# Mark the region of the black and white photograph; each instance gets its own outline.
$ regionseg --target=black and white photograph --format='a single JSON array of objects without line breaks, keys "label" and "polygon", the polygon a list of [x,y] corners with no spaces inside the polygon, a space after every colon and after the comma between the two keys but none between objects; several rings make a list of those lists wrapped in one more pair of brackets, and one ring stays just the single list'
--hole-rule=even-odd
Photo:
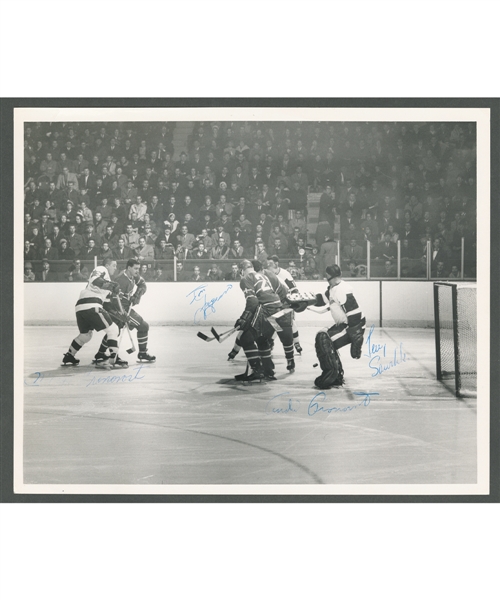
[{"label": "black and white photograph", "polygon": [[14,109],[15,176],[14,328],[15,372],[15,492],[25,494],[388,495],[480,495],[489,493],[489,401],[490,143],[489,108],[274,107],[120,108],[53,108]]}]

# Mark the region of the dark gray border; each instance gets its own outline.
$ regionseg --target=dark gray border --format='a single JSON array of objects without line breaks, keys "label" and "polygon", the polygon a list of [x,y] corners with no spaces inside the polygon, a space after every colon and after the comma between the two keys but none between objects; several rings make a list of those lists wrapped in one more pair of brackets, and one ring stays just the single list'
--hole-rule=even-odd
[{"label": "dark gray border", "polygon": [[[1,272],[0,287],[0,341],[2,353],[0,378],[0,502],[5,503],[201,503],[399,503],[500,503],[500,403],[497,397],[500,386],[500,355],[497,342],[500,332],[500,311],[496,309],[500,301],[500,237],[498,233],[500,229],[500,98],[387,98],[338,98],[278,99],[209,98],[183,99],[64,98],[31,99],[27,98],[1,98],[0,103],[0,200],[1,204],[0,239]],[[290,107],[431,108],[491,108],[491,218],[490,361],[490,495],[444,496],[387,495],[379,496],[355,496],[351,495],[319,496],[287,495],[283,496],[251,495],[115,495],[13,494],[13,371],[14,365],[13,342],[13,221],[14,217],[13,204],[14,176],[13,163],[13,110],[18,107],[69,107],[76,108],[109,107],[123,108],[202,107]]]}]

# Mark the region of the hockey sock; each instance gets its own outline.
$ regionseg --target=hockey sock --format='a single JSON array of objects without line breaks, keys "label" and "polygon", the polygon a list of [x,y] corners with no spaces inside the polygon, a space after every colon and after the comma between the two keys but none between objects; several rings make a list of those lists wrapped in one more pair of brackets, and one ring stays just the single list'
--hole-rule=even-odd
[{"label": "hockey sock", "polygon": [[252,369],[257,371],[261,370],[262,366],[260,357],[260,353],[257,347],[253,348],[245,349],[245,354],[250,365]]},{"label": "hockey sock", "polygon": [[74,339],[70,346],[68,352],[74,356],[75,356],[77,352],[81,349],[82,346],[75,341]]},{"label": "hockey sock", "polygon": [[139,352],[147,352],[148,339],[149,325],[144,321],[137,327],[137,337]]},{"label": "hockey sock", "polygon": [[148,339],[148,335],[147,332],[144,336],[140,336],[138,332],[137,338],[139,350],[139,352],[147,352]]},{"label": "hockey sock", "polygon": [[107,335],[105,335],[102,341],[98,351],[100,353],[105,354],[108,348],[108,339]]},{"label": "hockey sock", "polygon": [[109,349],[111,354],[110,353],[111,358],[115,357],[117,353],[118,348],[118,344],[117,340],[113,339],[108,339],[107,341]]}]

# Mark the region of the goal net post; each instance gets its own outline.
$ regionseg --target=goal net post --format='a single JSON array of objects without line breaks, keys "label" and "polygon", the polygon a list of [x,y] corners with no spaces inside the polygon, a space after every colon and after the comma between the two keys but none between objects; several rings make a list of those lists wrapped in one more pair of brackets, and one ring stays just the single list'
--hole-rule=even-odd
[{"label": "goal net post", "polygon": [[434,282],[434,304],[436,355],[436,374],[438,380],[453,387],[457,397],[477,396],[477,283],[464,283]]}]

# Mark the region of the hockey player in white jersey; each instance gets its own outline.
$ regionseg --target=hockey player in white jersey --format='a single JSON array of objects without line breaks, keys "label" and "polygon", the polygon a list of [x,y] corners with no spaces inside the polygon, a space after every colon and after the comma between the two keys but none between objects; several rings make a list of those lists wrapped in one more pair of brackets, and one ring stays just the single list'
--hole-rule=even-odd
[{"label": "hockey player in white jersey", "polygon": [[338,353],[339,348],[351,344],[350,352],[352,358],[359,359],[361,356],[366,320],[354,296],[351,286],[341,278],[341,269],[337,264],[326,267],[326,278],[329,284],[328,289],[323,293],[306,300],[291,301],[291,306],[297,312],[301,312],[309,306],[325,307],[330,313],[335,323],[329,328],[320,330],[317,334],[315,340],[315,346],[322,373],[315,381],[316,388],[325,389],[340,386],[344,383],[342,362]]},{"label": "hockey player in white jersey", "polygon": [[87,285],[80,295],[75,307],[77,323],[79,334],[72,342],[68,350],[63,357],[62,366],[77,366],[80,361],[76,355],[83,345],[89,342],[92,337],[93,331],[100,331],[105,330],[108,337],[108,343],[111,351],[110,364],[98,366],[105,367],[125,367],[129,364],[117,357],[119,328],[112,320],[111,317],[103,307],[104,303],[112,293],[118,293],[119,285],[110,279],[116,271],[117,265],[116,260],[106,257],[102,266],[98,266],[92,271]]},{"label": "hockey player in white jersey", "polygon": [[[279,266],[279,258],[277,255],[273,255],[268,259],[266,268],[275,274],[278,278],[290,291],[292,293],[298,292],[298,288],[294,279],[290,272],[284,269]],[[298,328],[294,318],[292,325],[294,344],[296,350],[298,354],[302,354],[302,349],[299,338]]]}]

